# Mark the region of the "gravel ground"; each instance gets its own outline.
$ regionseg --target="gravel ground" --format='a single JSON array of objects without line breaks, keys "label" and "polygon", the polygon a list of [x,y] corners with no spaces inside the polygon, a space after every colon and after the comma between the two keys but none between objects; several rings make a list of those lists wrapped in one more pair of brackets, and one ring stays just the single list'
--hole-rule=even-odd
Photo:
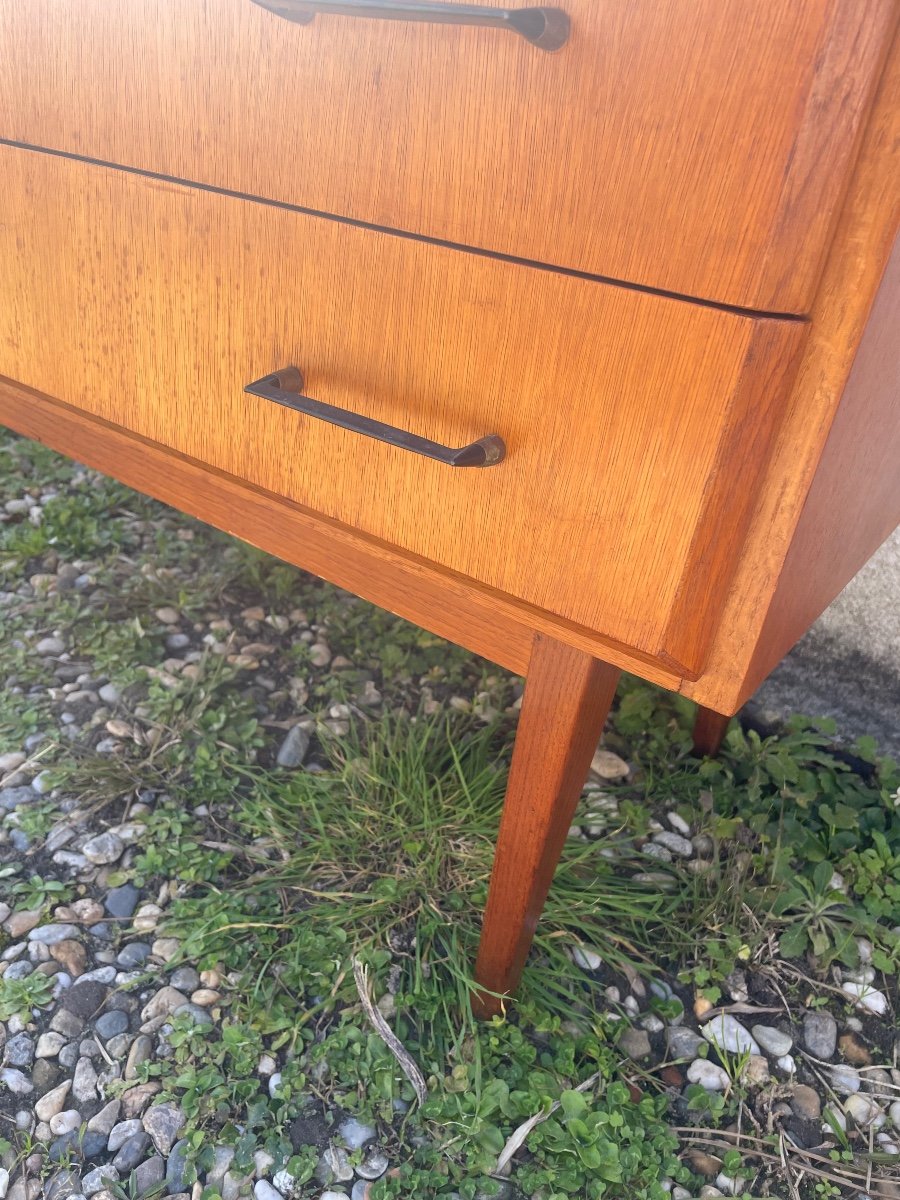
[{"label": "gravel ground", "polygon": [[[375,613],[326,588],[321,611],[291,604],[292,582],[274,604],[271,585],[253,596],[253,570],[245,569],[241,586],[213,586],[193,548],[197,526],[155,507],[118,517],[126,531],[102,561],[86,552],[110,530],[86,523],[82,553],[61,553],[58,539],[24,559],[9,558],[0,582],[0,612],[17,630],[4,647],[7,699],[23,722],[16,742],[0,746],[0,963],[0,1200],[137,1197],[374,1200],[379,1195],[425,1195],[387,1186],[429,1137],[402,1140],[411,1102],[397,1093],[388,1119],[364,1120],[318,1092],[312,1076],[276,1150],[237,1123],[239,1153],[224,1135],[234,1112],[218,1121],[222,1136],[193,1135],[186,1087],[171,1084],[172,1064],[200,1061],[202,1044],[222,1035],[245,980],[172,931],[169,918],[192,889],[190,848],[226,846],[220,776],[239,768],[220,735],[208,793],[195,796],[189,835],[171,824],[165,778],[115,791],[99,804],[107,768],[118,779],[152,767],[175,726],[163,726],[154,707],[219,661],[244,679],[240,695],[257,710],[259,737],[245,756],[289,780],[326,770],[328,740],[397,707],[515,720],[521,684],[411,630],[415,669],[391,659],[401,627],[390,626],[379,671],[355,664],[347,619],[344,646],[335,648],[328,617],[336,605],[363,616],[359,640],[375,635]],[[758,1192],[791,1200],[815,1196],[900,1198],[900,1043],[895,1022],[896,983],[865,938],[857,937],[858,963],[834,964],[814,978],[795,968],[775,969],[775,937],[752,951],[738,943],[715,1002],[690,972],[622,970],[588,941],[568,948],[573,971],[600,1001],[604,1034],[623,1064],[633,1097],[665,1094],[690,1182],[664,1181],[675,1200]],[[570,845],[606,838],[635,881],[661,891],[710,872],[735,828],[713,822],[674,803],[662,779],[647,819],[632,816],[646,782],[627,739],[611,732],[597,753]],[[254,1048],[243,1105],[289,1098],[294,1043],[275,1036]],[[60,495],[60,486],[9,487],[0,526],[25,539]],[[744,1175],[729,1173],[728,1142],[741,1134],[775,1141],[795,1166],[763,1165]],[[817,1172],[844,1153],[870,1156],[855,1182],[813,1193]],[[161,827],[185,850],[178,873],[160,874],[145,866]],[[59,746],[72,761],[94,764],[60,784],[47,761],[59,762]],[[501,1177],[464,1193],[470,1197],[523,1195]],[[90,494],[95,476],[61,467],[65,490]],[[288,1169],[298,1155],[315,1168],[301,1179]],[[847,885],[834,877],[828,903],[840,903]],[[392,1018],[395,998],[388,992],[378,1004]],[[263,837],[254,852],[278,854]],[[554,1039],[577,1035],[563,1022]],[[399,963],[409,947],[390,943]],[[727,853],[750,858],[738,841]]]}]

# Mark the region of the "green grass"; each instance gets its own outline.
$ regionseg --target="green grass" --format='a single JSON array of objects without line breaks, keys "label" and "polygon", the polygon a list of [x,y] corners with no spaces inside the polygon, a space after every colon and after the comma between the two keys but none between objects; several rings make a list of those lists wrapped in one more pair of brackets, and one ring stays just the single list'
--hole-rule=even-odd
[{"label": "green grass", "polygon": [[[611,982],[668,975],[688,1002],[700,992],[717,1004],[735,966],[763,972],[795,1003],[825,1000],[832,964],[853,961],[859,936],[871,940],[875,968],[894,977],[900,951],[891,930],[900,904],[900,773],[865,740],[850,753],[834,751],[831,728],[797,720],[779,736],[764,739],[733,726],[720,759],[698,765],[688,754],[691,704],[630,679],[623,681],[604,743],[632,765],[628,779],[604,786],[607,814],[602,837],[567,842],[520,991],[503,1018],[484,1026],[471,1020],[471,972],[490,871],[521,682],[395,617],[71,465],[32,443],[0,435],[0,501],[56,487],[39,526],[18,513],[0,526],[0,592],[73,561],[96,582],[86,591],[16,593],[0,609],[0,668],[12,685],[0,692],[0,749],[17,749],[36,731],[52,734],[36,751],[66,801],[115,821],[146,795],[145,832],[129,868],[111,873],[110,886],[131,877],[150,894],[173,882],[162,933],[181,938],[181,957],[218,974],[222,1016],[212,1030],[178,1018],[169,1037],[171,1056],[140,1068],[185,1108],[195,1166],[208,1165],[215,1141],[232,1143],[242,1170],[262,1145],[297,1176],[304,1198],[318,1196],[312,1147],[292,1145],[286,1133],[298,1117],[330,1123],[347,1111],[373,1121],[402,1173],[375,1186],[373,1197],[437,1197],[488,1190],[502,1144],[519,1122],[559,1104],[515,1159],[511,1180],[527,1196],[663,1199],[659,1179],[689,1180],[668,1121],[670,1101],[657,1074],[625,1060],[615,1045],[624,1010],[605,991]],[[163,604],[179,609],[186,629],[225,615],[240,629],[242,608],[259,605],[266,615],[254,638],[273,644],[265,694],[253,674],[210,646],[189,674],[164,670],[168,626],[155,614]],[[119,686],[123,701],[73,744],[56,734],[53,665],[30,652],[34,640],[58,629],[86,670]],[[357,956],[369,966],[375,996],[429,1084],[422,1109],[395,1059],[364,1016],[351,971]],[[674,809],[711,845],[700,869],[655,861],[641,852],[652,823]],[[279,717],[315,719],[319,771],[284,772],[270,766],[282,729],[264,724],[270,708]],[[14,861],[2,881],[18,907],[50,906],[62,898],[49,873]],[[719,1128],[746,1116],[737,1063],[728,1097],[688,1094],[685,1111]],[[779,1147],[762,1136],[734,1167],[779,1195]],[[50,1002],[43,976],[0,984],[0,1014],[27,1013]],[[61,812],[49,796],[6,821],[39,842]],[[301,616],[351,665],[315,672],[309,663]],[[92,748],[111,715],[134,731],[111,755]],[[350,735],[332,737],[323,721],[338,700],[353,706]],[[600,982],[573,963],[571,950],[582,943],[604,959]],[[275,1054],[282,1080],[271,1096],[256,1072],[261,1053]],[[374,709],[359,704],[367,682],[384,698]],[[653,998],[650,1007],[671,1016],[682,1000]],[[588,792],[578,820],[597,803]]]}]

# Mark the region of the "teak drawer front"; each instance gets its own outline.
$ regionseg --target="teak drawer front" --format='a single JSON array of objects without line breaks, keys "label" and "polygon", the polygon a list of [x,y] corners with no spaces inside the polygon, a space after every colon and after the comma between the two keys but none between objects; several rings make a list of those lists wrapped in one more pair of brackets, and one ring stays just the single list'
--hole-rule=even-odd
[{"label": "teak drawer front", "polygon": [[[274,492],[411,553],[681,669],[699,671],[728,584],[793,359],[806,331],[804,323],[750,317],[482,257],[45,154],[0,147],[5,200],[0,238],[0,373]],[[308,395],[456,447],[490,434],[500,434],[508,446],[505,461],[488,468],[452,468],[244,394],[243,385],[292,362],[304,371]]]},{"label": "teak drawer front", "polygon": [[558,0],[571,17],[571,38],[556,52],[541,51],[516,34],[496,29],[319,15],[308,25],[295,24],[248,0],[4,0],[0,8],[0,136],[589,273],[764,311],[806,313],[897,7],[896,0]]}]

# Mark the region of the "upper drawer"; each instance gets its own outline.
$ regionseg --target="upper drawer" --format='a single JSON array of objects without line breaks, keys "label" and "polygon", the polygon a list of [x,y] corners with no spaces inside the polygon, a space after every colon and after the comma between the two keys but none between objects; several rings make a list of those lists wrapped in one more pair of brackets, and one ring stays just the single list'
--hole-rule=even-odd
[{"label": "upper drawer", "polygon": [[310,24],[295,24],[248,0],[4,0],[0,8],[0,136],[183,178],[394,228],[662,289],[767,311],[806,312],[896,7],[895,0],[558,0],[572,18],[570,39],[558,52],[542,52],[514,33],[492,29],[319,14]]},{"label": "upper drawer", "polygon": [[[691,674],[700,670],[731,577],[805,322],[755,318],[357,228],[341,223],[39,153],[0,147],[4,200],[0,235],[0,373],[256,484],[386,543]],[[293,362],[304,372],[310,397],[455,448],[496,433],[506,442],[507,456],[495,466],[454,468],[244,393],[243,385]]]}]

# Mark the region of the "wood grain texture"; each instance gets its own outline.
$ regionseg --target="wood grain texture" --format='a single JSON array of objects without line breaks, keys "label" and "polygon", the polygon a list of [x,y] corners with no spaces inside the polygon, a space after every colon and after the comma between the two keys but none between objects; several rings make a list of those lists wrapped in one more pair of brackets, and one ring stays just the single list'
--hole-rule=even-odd
[{"label": "wood grain texture", "polygon": [[497,30],[319,16],[307,26],[293,24],[244,0],[6,0],[0,6],[0,135],[306,206],[327,212],[695,296],[771,311],[808,311],[898,3],[891,0],[565,0],[573,22],[570,42],[553,55]]},{"label": "wood grain texture", "polygon": [[893,43],[812,314],[810,332],[745,544],[702,681],[682,683],[682,692],[717,711],[735,713],[792,644],[869,557],[900,518],[897,367],[900,357],[897,314],[897,253],[885,274],[900,225],[900,36]]},{"label": "wood grain texture", "polygon": [[898,239],[877,295],[840,404],[778,580],[744,686],[755,689],[900,522],[900,243]]},{"label": "wood grain texture", "polygon": [[717,755],[729,726],[731,718],[705,707],[699,706],[695,719],[692,737],[694,754],[700,757],[713,757]]},{"label": "wood grain texture", "polygon": [[229,475],[15,383],[0,377],[0,423],[112,476],[123,483],[317,575],[521,675],[527,671],[536,631],[671,689],[678,689],[679,679],[652,660],[624,647],[420,560]]},{"label": "wood grain texture", "polygon": [[[451,250],[36,152],[0,147],[7,197],[0,239],[0,373],[285,497],[361,532],[656,659],[674,675],[700,673],[732,572],[805,326],[803,322],[757,319]],[[484,470],[451,468],[244,395],[243,384],[293,362],[302,369],[309,395],[452,446],[498,432],[509,448],[504,463]]]},{"label": "wood grain texture", "polygon": [[619,676],[618,670],[572,648],[537,635],[529,667],[502,815],[475,973],[476,980],[486,990],[476,995],[476,1009],[485,1017],[500,1011],[503,995],[512,992],[518,984],[587,773],[614,696]]}]

